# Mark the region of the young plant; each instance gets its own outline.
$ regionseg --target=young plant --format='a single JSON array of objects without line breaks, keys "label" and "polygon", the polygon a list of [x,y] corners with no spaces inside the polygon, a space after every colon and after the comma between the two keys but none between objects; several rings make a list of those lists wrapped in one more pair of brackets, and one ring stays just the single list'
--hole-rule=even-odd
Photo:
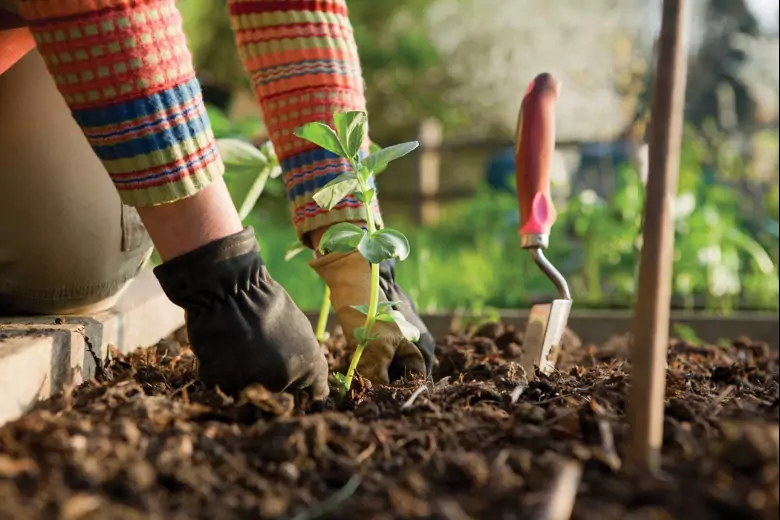
[{"label": "young plant", "polygon": [[346,376],[337,373],[335,377],[342,387],[342,393],[349,390],[360,358],[368,343],[378,337],[371,333],[376,322],[394,322],[407,340],[414,342],[419,340],[419,331],[393,307],[401,302],[393,301],[379,302],[379,262],[393,258],[402,261],[408,257],[410,248],[407,238],[399,231],[387,228],[377,229],[372,206],[376,193],[375,177],[392,161],[406,155],[418,147],[417,141],[391,146],[374,152],[362,159],[359,155],[366,135],[367,115],[362,111],[349,111],[334,115],[334,130],[326,124],[313,122],[297,129],[294,134],[348,161],[351,168],[327,184],[313,196],[315,202],[322,208],[330,210],[346,197],[352,194],[361,203],[365,212],[366,229],[344,222],[333,225],[323,234],[319,246],[320,252],[344,253],[356,250],[371,264],[371,278],[369,305],[352,306],[366,316],[363,328],[359,327],[353,332],[358,343]]},{"label": "young plant", "polygon": [[[327,340],[329,336],[326,330],[331,305],[330,300],[330,288],[326,285],[324,291],[323,299],[320,308],[317,325],[315,333],[318,341],[323,342]],[[299,241],[295,241],[287,246],[285,253],[285,262],[290,260],[306,249]],[[372,154],[380,151],[381,147],[375,143],[371,142],[369,149]]]},{"label": "young plant", "polygon": [[225,167],[225,180],[232,197],[238,208],[239,217],[243,222],[251,212],[266,186],[268,180],[277,178],[281,175],[282,171],[270,141],[258,148],[243,140],[232,138],[217,139],[217,146]]}]

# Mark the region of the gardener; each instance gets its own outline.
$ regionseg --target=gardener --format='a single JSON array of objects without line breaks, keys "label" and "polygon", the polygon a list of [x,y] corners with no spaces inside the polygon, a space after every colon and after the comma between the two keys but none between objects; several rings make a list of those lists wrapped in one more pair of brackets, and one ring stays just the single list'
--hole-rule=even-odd
[{"label": "gardener", "polygon": [[[257,381],[272,390],[304,390],[321,399],[328,394],[326,360],[305,316],[266,271],[252,229],[243,227],[222,178],[223,170],[174,1],[74,0],[0,0],[0,115],[0,307],[3,313],[78,314],[108,309],[149,258],[153,243],[164,262],[154,271],[169,299],[186,310],[188,334],[204,381],[231,393]],[[273,144],[281,162],[295,228],[302,243],[316,249],[323,232],[333,223],[363,220],[359,202],[350,196],[326,213],[311,198],[315,191],[347,169],[346,162],[293,136],[293,129],[313,120],[330,123],[335,112],[366,109],[361,70],[344,0],[310,1],[229,0],[229,9],[240,56],[251,79]],[[394,324],[376,324],[385,328],[362,357],[360,372],[377,384],[408,374],[430,372],[434,342],[394,279],[393,264],[385,264],[381,275],[382,297],[402,301],[398,309],[424,333],[417,345],[407,342]],[[349,306],[369,303],[370,265],[356,253],[320,255],[310,263],[331,289],[331,298],[351,347],[355,345],[354,331],[363,318]]]}]

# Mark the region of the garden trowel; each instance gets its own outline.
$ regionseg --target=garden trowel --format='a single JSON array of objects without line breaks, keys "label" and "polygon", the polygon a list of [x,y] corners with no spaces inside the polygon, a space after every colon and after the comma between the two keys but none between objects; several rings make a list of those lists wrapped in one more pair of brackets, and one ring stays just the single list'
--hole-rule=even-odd
[{"label": "garden trowel", "polygon": [[570,311],[572,302],[567,282],[542,253],[549,245],[550,230],[556,218],[556,212],[550,196],[550,169],[555,146],[555,104],[558,98],[560,85],[549,73],[541,73],[530,83],[523,99],[518,120],[515,155],[515,166],[520,222],[519,232],[522,248],[528,250],[536,264],[555,285],[559,296],[550,303],[532,306],[524,338],[522,363],[530,379],[536,366],[542,373],[549,374],[554,370]]}]

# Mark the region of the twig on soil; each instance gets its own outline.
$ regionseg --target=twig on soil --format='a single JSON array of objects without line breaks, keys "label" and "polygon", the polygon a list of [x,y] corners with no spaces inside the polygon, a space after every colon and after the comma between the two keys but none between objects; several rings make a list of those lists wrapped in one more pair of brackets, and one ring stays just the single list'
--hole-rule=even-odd
[{"label": "twig on soil", "polygon": [[355,459],[356,464],[360,464],[367,459],[372,456],[375,451],[377,447],[375,443],[371,443],[369,446],[360,453],[359,453]]},{"label": "twig on soil", "polygon": [[579,463],[572,461],[568,461],[563,464],[559,473],[553,485],[551,493],[547,505],[537,517],[537,520],[569,520],[571,516],[582,475],[582,469]]},{"label": "twig on soil", "polygon": [[526,389],[527,389],[528,385],[524,383],[522,383],[513,389],[511,396],[511,404],[515,404],[521,396]]},{"label": "twig on soil", "polygon": [[452,499],[442,499],[437,504],[440,514],[447,520],[472,520],[472,517],[466,513],[458,503]]},{"label": "twig on soil", "polygon": [[449,384],[450,376],[445,376],[433,385],[435,391],[448,385]]},{"label": "twig on soil", "polygon": [[186,406],[190,406],[191,403],[189,398],[188,385],[182,388],[182,399]]},{"label": "twig on soil", "polygon": [[167,365],[171,368],[175,367],[184,357],[192,357],[192,353],[188,348],[183,349],[172,358],[170,360]]},{"label": "twig on soil", "polygon": [[401,406],[401,409],[407,409],[412,406],[417,397],[427,390],[427,385],[422,385],[414,391],[407,401]]},{"label": "twig on soil", "polygon": [[590,404],[592,409],[595,414],[600,434],[602,448],[606,457],[606,461],[613,471],[619,471],[622,466],[622,461],[617,452],[615,445],[613,432],[610,424],[606,417],[606,413],[603,407],[594,400],[591,400]]},{"label": "twig on soil", "polygon": [[712,403],[712,408],[716,408],[728,397],[734,392],[736,386],[730,385],[720,392],[716,398]]},{"label": "twig on soil", "polygon": [[185,393],[190,386],[194,385],[196,381],[195,380],[191,380],[179,388],[173,391],[170,395],[171,398],[175,397],[178,393]]},{"label": "twig on soil", "polygon": [[344,486],[328,498],[316,505],[292,518],[292,520],[313,520],[333,511],[338,506],[355,493],[362,480],[359,475],[354,475]]}]

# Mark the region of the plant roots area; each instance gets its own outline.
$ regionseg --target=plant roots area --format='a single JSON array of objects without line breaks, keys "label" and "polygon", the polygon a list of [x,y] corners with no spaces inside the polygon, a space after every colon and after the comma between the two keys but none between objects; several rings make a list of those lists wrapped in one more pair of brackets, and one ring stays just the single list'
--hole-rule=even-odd
[{"label": "plant roots area", "polygon": [[[404,381],[374,389],[359,377],[346,398],[331,398],[323,410],[303,412],[292,395],[272,393],[254,386],[234,399],[197,381],[195,360],[185,340],[170,339],[128,356],[115,355],[100,377],[41,404],[25,416],[0,428],[0,519],[342,519],[394,519],[493,520],[557,518],[550,512],[574,498],[572,518],[587,520],[636,519],[778,519],[778,353],[743,338],[726,345],[700,345],[674,340],[669,343],[662,473],[651,477],[629,477],[623,469],[629,434],[626,411],[630,375],[626,337],[617,337],[603,345],[583,345],[568,331],[556,373],[527,378],[518,362],[522,355],[522,333],[499,324],[489,324],[465,334],[452,334],[440,341],[434,374],[430,381]],[[344,372],[349,359],[342,336],[334,335],[325,346],[332,370]]]}]

